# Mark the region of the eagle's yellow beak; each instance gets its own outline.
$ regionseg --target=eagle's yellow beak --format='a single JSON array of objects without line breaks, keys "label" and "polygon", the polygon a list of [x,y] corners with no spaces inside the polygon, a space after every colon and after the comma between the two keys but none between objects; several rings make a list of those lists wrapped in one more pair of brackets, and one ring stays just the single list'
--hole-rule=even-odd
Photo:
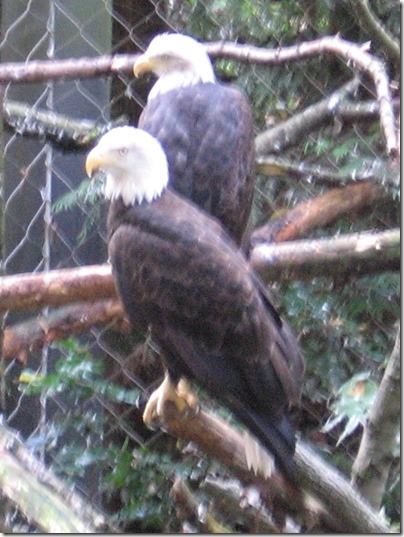
[{"label": "eagle's yellow beak", "polygon": [[100,151],[97,146],[92,149],[88,155],[85,163],[85,167],[87,175],[91,178],[96,172],[102,170],[104,166],[113,163],[113,159],[107,154]]},{"label": "eagle's yellow beak", "polygon": [[142,73],[152,72],[155,66],[155,62],[150,58],[145,53],[138,57],[135,63],[133,68],[133,72],[136,77],[139,77]]}]

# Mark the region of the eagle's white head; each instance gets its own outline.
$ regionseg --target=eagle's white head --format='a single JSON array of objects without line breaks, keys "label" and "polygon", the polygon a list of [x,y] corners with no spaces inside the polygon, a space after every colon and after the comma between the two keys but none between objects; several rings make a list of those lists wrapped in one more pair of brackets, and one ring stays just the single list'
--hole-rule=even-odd
[{"label": "eagle's white head", "polygon": [[169,177],[168,166],[165,153],[159,142],[147,132],[140,129],[128,126],[113,128],[101,137],[98,143],[89,153],[86,160],[86,173],[91,178],[98,170],[104,172],[106,179],[104,191],[105,197],[112,200],[121,198],[126,205],[130,205],[144,201],[150,202],[161,195],[167,185]]},{"label": "eagle's white head", "polygon": [[145,52],[136,60],[133,70],[136,77],[145,72],[152,72],[159,78],[149,93],[149,100],[160,94],[176,88],[191,85],[202,82],[215,82],[215,76],[211,62],[203,44],[186,35],[165,33],[157,36],[153,39]]}]

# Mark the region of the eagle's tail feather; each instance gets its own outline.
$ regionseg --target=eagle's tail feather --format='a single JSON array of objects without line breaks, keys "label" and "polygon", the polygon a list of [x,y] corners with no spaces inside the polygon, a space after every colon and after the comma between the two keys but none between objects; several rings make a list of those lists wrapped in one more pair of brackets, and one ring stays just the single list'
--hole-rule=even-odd
[{"label": "eagle's tail feather", "polygon": [[268,419],[268,416],[263,416],[252,410],[244,408],[238,408],[233,410],[237,416],[256,438],[252,438],[247,435],[245,447],[246,451],[246,458],[248,466],[267,478],[272,472],[273,460],[288,480],[294,483],[296,479],[295,463],[293,458],[295,449],[295,431],[287,416],[283,415],[278,421]]}]

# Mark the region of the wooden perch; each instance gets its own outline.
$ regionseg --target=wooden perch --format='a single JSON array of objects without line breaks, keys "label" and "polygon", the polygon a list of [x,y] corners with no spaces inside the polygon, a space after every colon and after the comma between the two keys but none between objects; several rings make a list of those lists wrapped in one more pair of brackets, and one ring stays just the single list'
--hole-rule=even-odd
[{"label": "wooden perch", "polygon": [[[251,258],[252,267],[267,281],[295,279],[305,279],[317,276],[327,276],[376,273],[387,270],[398,270],[400,265],[400,230],[394,230],[378,233],[360,233],[328,239],[289,242],[285,244],[264,244],[252,249]],[[45,306],[57,306],[79,302],[93,302],[102,299],[116,298],[116,290],[112,276],[110,264],[67,269],[55,270],[43,273],[13,275],[0,278],[0,312],[11,310],[28,310],[39,309]]]},{"label": "wooden perch", "polygon": [[334,189],[316,197],[300,203],[277,218],[270,221],[252,232],[250,240],[250,249],[262,243],[278,243],[298,239],[311,231],[331,224],[343,216],[357,214],[363,210],[381,203],[385,203],[386,193],[382,186],[369,182],[362,182],[350,185],[343,188]]},{"label": "wooden perch", "polygon": [[319,519],[324,531],[351,533],[377,533],[390,531],[378,516],[359,495],[345,478],[302,443],[300,443],[295,457],[297,465],[298,479],[303,489],[309,492],[311,496],[321,500],[321,506],[301,491],[290,485],[276,472],[266,481],[247,468],[245,457],[244,440],[242,434],[221,419],[203,411],[189,418],[181,417],[169,402],[166,406],[164,429],[176,437],[195,444],[205,453],[229,468],[245,485],[253,484],[261,490],[268,487],[275,501],[282,504],[291,516],[310,527],[314,520]]},{"label": "wooden perch", "polygon": [[124,73],[133,76],[133,65],[140,54],[118,54],[116,55],[107,55],[96,57],[88,57],[72,58],[61,60],[37,60],[26,62],[16,62],[4,63],[0,65],[0,84],[12,82],[19,83],[28,83],[47,82],[51,80],[64,80],[84,78],[93,78],[113,74]]},{"label": "wooden perch", "polygon": [[320,276],[332,276],[345,277],[389,271],[400,271],[400,229],[376,233],[358,233],[347,235],[343,235],[330,239],[291,241],[287,243],[275,244],[264,244],[253,249],[251,256],[251,263],[266,281],[293,280],[299,279],[304,280]]},{"label": "wooden perch", "polygon": [[380,509],[383,496],[385,490],[390,468],[394,458],[393,454],[396,448],[396,438],[400,430],[400,410],[401,406],[400,395],[401,384],[400,379],[400,329],[398,329],[395,344],[390,358],[374,401],[369,412],[357,456],[352,469],[352,482],[375,509]]}]

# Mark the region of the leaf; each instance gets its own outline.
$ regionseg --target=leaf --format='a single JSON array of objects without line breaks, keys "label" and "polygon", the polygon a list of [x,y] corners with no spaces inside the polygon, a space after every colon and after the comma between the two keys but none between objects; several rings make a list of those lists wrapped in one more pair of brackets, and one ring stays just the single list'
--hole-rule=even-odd
[{"label": "leaf", "polygon": [[341,386],[338,392],[337,397],[331,407],[334,417],[328,419],[322,430],[327,433],[346,419],[346,422],[343,431],[338,439],[337,446],[343,442],[349,435],[353,433],[358,426],[365,424],[366,418],[377,391],[377,385],[370,377],[370,372],[361,372],[355,375]]}]

